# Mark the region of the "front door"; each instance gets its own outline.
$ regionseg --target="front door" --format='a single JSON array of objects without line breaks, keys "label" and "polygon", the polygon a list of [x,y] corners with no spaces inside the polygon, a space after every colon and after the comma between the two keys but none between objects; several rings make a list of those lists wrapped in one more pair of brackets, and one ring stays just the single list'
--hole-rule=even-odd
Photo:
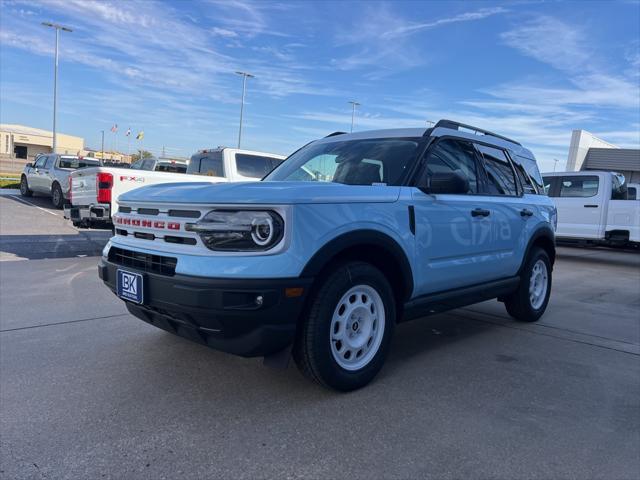
[{"label": "front door", "polygon": [[[421,295],[458,288],[490,280],[493,275],[488,273],[495,258],[495,246],[493,240],[495,205],[480,194],[481,183],[479,158],[472,144],[466,141],[445,138],[438,140],[429,149],[426,155],[424,171],[418,176],[417,187],[412,189],[415,212],[416,238],[417,279],[415,285],[417,295]],[[445,174],[453,172],[468,181],[468,191],[428,193],[432,178],[440,174]]]},{"label": "front door", "polygon": [[47,154],[39,156],[34,165],[27,174],[27,178],[30,189],[37,192],[44,192],[43,172],[41,171],[44,169],[46,162],[49,157]]}]

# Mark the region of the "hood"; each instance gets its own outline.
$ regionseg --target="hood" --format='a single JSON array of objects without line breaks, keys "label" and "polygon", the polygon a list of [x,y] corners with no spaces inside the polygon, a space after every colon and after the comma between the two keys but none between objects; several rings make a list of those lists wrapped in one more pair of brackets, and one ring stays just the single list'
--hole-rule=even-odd
[{"label": "hood", "polygon": [[159,184],[142,187],[122,194],[117,200],[130,203],[142,202],[180,204],[284,204],[325,203],[342,203],[365,202],[371,203],[394,202],[399,198],[400,187],[382,186],[358,186],[327,182],[263,182],[224,183],[214,184],[208,182]]}]

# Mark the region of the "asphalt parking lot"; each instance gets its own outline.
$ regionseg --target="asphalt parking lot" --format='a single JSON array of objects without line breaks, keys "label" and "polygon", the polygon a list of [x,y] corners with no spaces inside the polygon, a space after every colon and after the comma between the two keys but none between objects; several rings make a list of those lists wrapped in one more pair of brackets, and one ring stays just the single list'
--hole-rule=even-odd
[{"label": "asphalt parking lot", "polygon": [[37,478],[455,478],[574,478],[637,479],[640,475],[640,254],[599,249],[560,248],[549,310],[539,323],[528,326],[511,321],[499,302],[488,302],[401,325],[396,330],[390,359],[378,378],[369,387],[346,395],[327,391],[304,380],[292,363],[287,370],[266,369],[260,359],[244,359],[220,353],[171,335],[133,318],[97,278],[97,256],[110,234],[106,231],[76,231],[44,198],[22,199],[0,194],[0,477],[8,479]]}]

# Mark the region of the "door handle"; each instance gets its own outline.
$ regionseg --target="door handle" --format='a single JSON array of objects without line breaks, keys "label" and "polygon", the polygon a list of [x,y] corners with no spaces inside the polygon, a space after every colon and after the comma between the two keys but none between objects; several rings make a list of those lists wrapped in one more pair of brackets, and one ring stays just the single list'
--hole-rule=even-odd
[{"label": "door handle", "polygon": [[477,208],[471,211],[471,215],[474,217],[483,216],[481,217],[486,217],[490,215],[490,210],[479,208]]},{"label": "door handle", "polygon": [[524,217],[531,217],[533,214],[532,210],[524,209],[520,211],[521,216]]},{"label": "door handle", "polygon": [[586,208],[598,208],[598,205],[590,204],[588,204],[583,206]]}]

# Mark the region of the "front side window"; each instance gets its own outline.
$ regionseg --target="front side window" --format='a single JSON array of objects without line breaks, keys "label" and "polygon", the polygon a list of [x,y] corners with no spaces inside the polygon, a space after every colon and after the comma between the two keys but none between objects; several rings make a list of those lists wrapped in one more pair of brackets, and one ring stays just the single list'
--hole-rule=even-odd
[{"label": "front side window", "polygon": [[556,197],[557,196],[555,186],[557,182],[557,177],[543,177],[543,183],[544,193],[548,196],[552,197]]},{"label": "front side window", "polygon": [[483,157],[485,169],[487,174],[487,181],[488,193],[492,195],[517,195],[517,187],[513,169],[504,151],[499,149],[482,145],[475,145]]},{"label": "front side window", "polygon": [[476,156],[473,146],[470,142],[456,140],[446,139],[438,142],[428,151],[426,158],[426,165],[425,178],[419,182],[421,185],[432,186],[437,176],[454,174],[454,173],[468,181],[468,191],[463,193],[470,194],[478,194],[478,176]]},{"label": "front side window", "polygon": [[268,181],[303,181],[332,182],[350,185],[370,185],[376,183],[384,183],[388,185],[399,185],[406,171],[415,159],[419,143],[418,139],[405,139],[387,138],[385,139],[369,139],[313,143],[297,151],[264,179]]},{"label": "front side window", "polygon": [[256,178],[262,178],[270,172],[283,161],[281,160],[270,157],[248,154],[237,153],[236,156],[236,164],[238,173],[242,176]]},{"label": "front side window", "polygon": [[46,156],[45,155],[38,157],[38,158],[35,163],[34,167],[37,168],[44,168],[44,166],[49,156]]},{"label": "front side window", "polygon": [[559,197],[592,197],[598,194],[599,180],[597,176],[565,176],[561,178]]},{"label": "front side window", "polygon": [[630,200],[636,200],[638,199],[637,192],[637,188],[635,187],[628,187],[627,192],[627,199]]}]

